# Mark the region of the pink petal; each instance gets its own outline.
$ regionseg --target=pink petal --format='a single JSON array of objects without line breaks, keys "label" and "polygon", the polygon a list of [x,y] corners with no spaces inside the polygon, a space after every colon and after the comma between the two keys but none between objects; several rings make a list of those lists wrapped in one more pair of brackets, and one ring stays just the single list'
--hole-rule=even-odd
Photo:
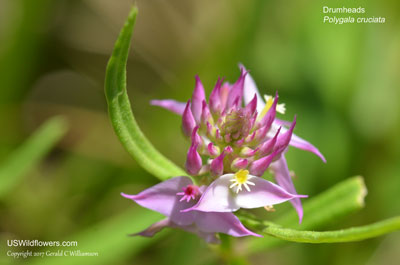
[{"label": "pink petal", "polygon": [[238,103],[239,107],[242,101],[244,85],[244,80],[246,76],[247,72],[243,69],[241,70],[241,74],[239,78],[236,83],[232,86],[229,92],[229,93],[225,109],[228,110],[236,103],[237,105]]},{"label": "pink petal", "polygon": [[219,151],[217,147],[211,142],[207,145],[208,154],[212,157],[215,157],[219,155]]},{"label": "pink petal", "polygon": [[213,90],[210,95],[209,100],[210,109],[212,113],[217,115],[221,113],[222,109],[221,94],[221,88],[223,80],[223,79],[218,78],[218,80]]},{"label": "pink petal", "polygon": [[279,135],[281,128],[279,128],[274,137],[264,142],[261,146],[259,150],[260,155],[263,156],[269,154],[273,149],[276,143],[278,135]]},{"label": "pink petal", "polygon": [[254,182],[256,186],[250,186],[251,190],[250,192],[243,188],[243,190],[236,194],[229,186],[232,184],[231,180],[234,174],[227,174],[220,177],[211,184],[202,195],[198,203],[192,207],[181,211],[184,212],[194,211],[211,212],[232,212],[242,208],[256,208],[281,203],[297,197],[305,197],[302,195],[294,195],[290,194],[278,186],[264,179],[253,176],[250,181]]},{"label": "pink petal", "polygon": [[260,125],[263,126],[264,126],[269,129],[271,126],[276,116],[276,108],[279,97],[278,98],[278,93],[276,93],[272,106],[270,107],[268,111],[262,119],[261,118]]},{"label": "pink petal", "polygon": [[[292,134],[289,144],[290,145],[299,149],[300,149],[311,152],[317,155],[322,161],[326,163],[326,160],[322,153],[313,145],[307,141],[301,138],[295,134]],[[277,127],[276,128],[280,126],[281,121],[278,123],[275,122],[276,120],[274,122],[273,127]],[[283,126],[281,130],[282,132],[283,133],[289,130]],[[287,121],[282,121],[285,122]]]},{"label": "pink petal", "polygon": [[208,186],[196,205],[190,208],[184,210],[181,212],[186,212],[194,210],[208,212],[232,212],[238,210],[240,207],[236,203],[233,196],[232,191],[229,187],[231,184],[230,180],[233,176],[233,174],[227,174],[218,178]]},{"label": "pink petal", "polygon": [[[292,181],[287,164],[285,157],[282,155],[280,159],[271,164],[271,169],[273,170],[275,177],[276,180],[279,185],[289,192],[293,194],[297,194],[296,190]],[[303,216],[303,211],[301,202],[300,198],[295,198],[290,201],[292,205],[293,205],[297,212],[299,217],[299,223],[301,223]]]},{"label": "pink petal", "polygon": [[167,218],[165,218],[160,221],[153,224],[146,229],[140,232],[132,234],[129,235],[133,236],[137,236],[138,235],[146,237],[151,237],[153,236],[164,228],[167,227],[172,226],[169,224],[171,224],[170,220]]},{"label": "pink petal", "polygon": [[305,197],[302,195],[297,195],[291,194],[279,186],[260,177],[254,177],[248,179],[256,185],[250,186],[250,192],[244,189],[238,193],[236,197],[236,204],[242,208],[257,208],[277,204],[299,197]]},{"label": "pink petal", "polygon": [[232,213],[210,212],[197,212],[195,223],[202,232],[215,233],[224,233],[235,237],[252,236],[263,237],[260,235],[256,234],[244,227],[238,218]]},{"label": "pink petal", "polygon": [[[257,112],[261,114],[261,112],[265,106],[265,105],[264,101],[259,92],[254,80],[253,79],[249,73],[246,76],[244,84],[244,102],[246,106],[253,98],[256,94],[257,100]],[[246,72],[246,70],[243,65],[239,65],[239,67],[244,69]]]},{"label": "pink petal", "polygon": [[220,176],[223,172],[224,168],[223,161],[226,155],[224,150],[219,156],[212,160],[210,167],[210,170],[213,176]]},{"label": "pink petal", "polygon": [[[274,150],[281,150],[283,151],[289,144],[292,137],[294,128],[296,124],[296,116],[295,116],[293,121],[291,127],[280,135],[277,140],[275,145]],[[284,131],[281,126],[280,130]]]},{"label": "pink petal", "polygon": [[198,144],[192,144],[189,149],[187,155],[187,159],[185,165],[185,167],[188,173],[192,175],[197,175],[197,174],[200,170],[202,166],[202,160],[200,155],[197,150]]},{"label": "pink petal", "polygon": [[212,122],[212,117],[209,109],[207,104],[205,100],[203,100],[202,105],[201,123],[202,124],[206,124],[208,122]]},{"label": "pink petal", "polygon": [[195,79],[196,79],[195,87],[192,96],[192,101],[191,108],[194,118],[198,125],[199,124],[200,124],[202,109],[202,103],[204,99],[205,101],[205,94],[203,85],[201,82],[200,78],[196,75]]},{"label": "pink petal", "polygon": [[151,99],[150,104],[154,106],[158,106],[164,108],[173,112],[179,115],[182,115],[186,104],[183,102],[179,102],[171,99],[168,99],[164,100],[152,100]]},{"label": "pink petal", "polygon": [[187,202],[183,201],[179,202],[180,197],[177,196],[176,193],[181,192],[183,188],[192,183],[191,179],[187,177],[175,177],[155,185],[143,191],[136,195],[129,195],[122,193],[120,194],[126,198],[131,199],[141,206],[158,212],[170,218],[171,221],[180,225],[185,225],[193,223],[194,216],[190,215],[182,214],[180,211],[189,207],[193,206],[194,202],[193,201]]},{"label": "pink petal", "polygon": [[231,85],[227,82],[224,82],[220,90],[220,94],[222,110],[224,111],[226,107],[227,102],[229,93],[231,89]]},{"label": "pink petal", "polygon": [[200,237],[204,239],[207,243],[215,244],[219,244],[220,242],[220,240],[216,237],[216,233],[212,232],[204,232],[198,229],[198,228],[195,223],[190,225],[184,226],[180,226],[173,223],[171,223],[171,227],[174,228],[182,229],[182,230],[195,234]]},{"label": "pink petal", "polygon": [[237,158],[232,162],[231,167],[236,170],[244,169],[246,168],[248,164],[248,160],[243,158]]},{"label": "pink petal", "polygon": [[253,175],[258,176],[262,176],[264,173],[268,168],[280,150],[276,150],[278,151],[275,151],[269,155],[261,158],[251,163],[249,170],[250,174]]},{"label": "pink petal", "polygon": [[195,126],[196,126],[196,122],[193,116],[192,112],[190,108],[190,100],[187,101],[186,106],[183,112],[182,119],[182,130],[185,136],[190,137]]},{"label": "pink petal", "polygon": [[253,98],[247,105],[246,103],[245,109],[245,113],[248,114],[252,115],[256,111],[257,105],[257,97],[255,94]]},{"label": "pink petal", "polygon": [[290,141],[290,145],[303,150],[312,152],[313,153],[320,157],[322,161],[326,163],[326,160],[322,153],[318,150],[315,146],[299,137],[297,135],[293,134]]}]

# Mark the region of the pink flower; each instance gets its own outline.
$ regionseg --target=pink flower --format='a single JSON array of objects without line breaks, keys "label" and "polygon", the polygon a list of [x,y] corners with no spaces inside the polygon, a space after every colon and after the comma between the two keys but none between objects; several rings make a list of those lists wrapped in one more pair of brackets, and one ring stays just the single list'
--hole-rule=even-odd
[{"label": "pink flower", "polygon": [[[324,161],[326,160],[316,147],[292,133],[296,123],[296,118],[291,122],[282,121],[276,118],[276,112],[285,113],[285,108],[283,104],[278,104],[278,93],[275,97],[265,96],[265,102],[259,93],[254,81],[242,65],[241,74],[238,80],[233,84],[225,83],[219,78],[210,96],[207,104],[203,85],[197,75],[192,99],[185,104],[171,100],[153,100],[151,104],[160,106],[182,115],[182,128],[184,135],[191,139],[191,145],[187,154],[186,169],[193,176],[201,175],[210,176],[209,186],[197,204],[188,210],[194,210],[207,212],[214,211],[222,212],[233,211],[239,208],[252,208],[275,204],[288,200],[293,204],[301,221],[303,214],[300,198],[305,196],[298,195],[292,182],[284,155],[289,145],[315,153]],[[244,189],[232,193],[229,181],[244,173],[250,182],[243,185]],[[280,187],[261,178],[267,169],[271,169]]]},{"label": "pink flower", "polygon": [[230,212],[202,212],[198,211],[188,212],[180,212],[184,209],[190,208],[196,204],[201,196],[206,187],[205,186],[199,187],[193,184],[191,179],[187,177],[177,177],[167,180],[147,189],[136,195],[121,194],[126,198],[131,199],[138,204],[144,207],[158,212],[168,217],[152,225],[143,231],[134,235],[150,237],[165,227],[179,228],[198,235],[210,243],[219,243],[216,233],[224,233],[235,237],[252,236],[260,236],[245,228],[236,216]]}]

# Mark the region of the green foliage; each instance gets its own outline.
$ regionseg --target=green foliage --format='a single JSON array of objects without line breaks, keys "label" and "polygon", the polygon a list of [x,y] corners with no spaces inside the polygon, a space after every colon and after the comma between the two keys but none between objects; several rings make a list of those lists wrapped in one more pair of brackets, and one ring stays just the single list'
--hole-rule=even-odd
[{"label": "green foliage", "polygon": [[[316,196],[306,200],[303,207],[305,217],[301,224],[299,224],[297,215],[294,210],[288,212],[275,222],[280,225],[303,230],[319,228],[339,219],[339,218],[361,209],[364,205],[364,198],[366,194],[366,188],[362,177],[353,177],[338,184],[326,191]],[[261,239],[254,239],[250,242],[249,249],[250,252],[257,252],[279,245],[286,242],[268,236]],[[264,225],[256,220],[252,220],[248,225],[256,226],[259,230],[264,230]],[[244,222],[249,222],[249,218],[245,218]]]},{"label": "green foliage", "polygon": [[137,14],[137,8],[133,7],[125,24],[121,31],[108,64],[106,72],[105,87],[105,91],[108,104],[109,113],[114,130],[125,148],[144,169],[162,180],[172,177],[186,175],[184,171],[175,165],[156,150],[153,146],[143,134],[138,125],[133,115],[126,89],[126,65],[128,57],[132,34]]},{"label": "green foliage", "polygon": [[[365,226],[333,231],[319,232],[303,231],[309,229],[315,229],[338,220],[339,218],[361,209],[364,205],[364,198],[367,192],[362,177],[354,177],[340,183],[321,194],[311,199],[304,204],[304,213],[307,217],[302,224],[298,224],[296,214],[291,211],[277,220],[275,225],[275,223],[259,221],[253,218],[243,217],[243,221],[250,227],[253,227],[262,233],[275,237],[275,238],[268,237],[252,240],[248,250],[251,252],[257,252],[284,243],[282,240],[298,242],[313,243],[330,243],[356,241],[378,236],[395,231],[400,229],[400,217],[393,218]],[[297,229],[285,228],[283,226],[295,227]]]},{"label": "green foliage", "polygon": [[332,243],[345,242],[358,241],[383,235],[392,232],[400,230],[400,217],[395,217],[390,219],[389,219],[364,226],[354,227],[348,229],[344,229],[332,231],[317,232],[313,231],[302,231],[280,227],[274,224],[268,224],[262,231],[267,234],[284,240],[296,242],[309,243]]},{"label": "green foliage", "polygon": [[27,140],[16,150],[12,152],[0,166],[0,198],[5,196],[9,192],[21,181],[28,171],[40,161],[62,137],[65,134],[67,127],[65,120],[60,117],[56,117],[49,120],[44,124]]},{"label": "green foliage", "polygon": [[[62,250],[79,250],[82,252],[98,252],[98,257],[88,257],[84,256],[80,257],[73,256],[61,257],[47,257],[44,259],[39,258],[33,261],[29,264],[36,265],[56,264],[60,265],[65,264],[71,265],[78,264],[96,265],[109,264],[124,260],[130,256],[133,256],[150,244],[155,242],[147,238],[139,237],[129,237],[128,235],[133,232],[139,231],[154,222],[160,219],[160,215],[142,208],[135,211],[130,210],[103,222],[94,225],[89,228],[71,236],[69,240],[78,242],[78,246],[74,247],[66,247]],[[53,248],[49,248],[42,251],[58,251]],[[158,235],[156,239],[162,238],[162,235]]]}]

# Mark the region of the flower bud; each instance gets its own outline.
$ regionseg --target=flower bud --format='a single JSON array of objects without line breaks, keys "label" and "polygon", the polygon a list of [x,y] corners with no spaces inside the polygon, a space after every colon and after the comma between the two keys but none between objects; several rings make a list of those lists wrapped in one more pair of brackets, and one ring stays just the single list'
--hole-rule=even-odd
[{"label": "flower bud", "polygon": [[182,115],[182,130],[183,132],[186,137],[190,137],[194,128],[196,125],[196,123],[191,110],[190,107],[190,100],[189,100],[186,105],[186,106]]},{"label": "flower bud", "polygon": [[189,149],[187,155],[187,159],[185,165],[187,172],[192,175],[196,175],[200,170],[202,166],[202,160],[198,152],[197,151],[197,145],[194,145],[192,144]]},{"label": "flower bud", "polygon": [[235,171],[239,171],[240,169],[244,169],[246,168],[248,164],[248,160],[246,159],[241,158],[237,158],[234,160],[233,161],[231,165],[231,168]]}]

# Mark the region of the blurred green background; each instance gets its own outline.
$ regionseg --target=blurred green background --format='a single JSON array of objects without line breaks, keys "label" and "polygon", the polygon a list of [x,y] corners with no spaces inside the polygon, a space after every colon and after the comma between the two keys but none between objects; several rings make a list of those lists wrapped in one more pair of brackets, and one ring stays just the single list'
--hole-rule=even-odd
[{"label": "blurred green background", "polygon": [[[180,117],[148,104],[153,98],[170,98],[185,101],[191,96],[195,74],[199,74],[209,94],[219,75],[232,82],[240,75],[237,65],[240,61],[250,70],[262,93],[273,94],[277,90],[287,109],[285,119],[291,120],[296,113],[298,122],[294,132],[316,145],[327,158],[328,163],[324,164],[314,155],[291,148],[287,154],[289,166],[296,174],[295,184],[299,193],[314,196],[342,180],[354,175],[364,176],[368,190],[365,209],[322,228],[333,229],[369,223],[400,214],[400,73],[400,1],[291,1],[285,2],[262,0],[247,1],[231,0],[210,1],[178,0],[136,0],[139,12],[133,39],[133,47],[128,64],[128,90],[136,117],[143,131],[159,150],[177,164],[183,166],[188,145],[180,132]],[[85,264],[220,264],[214,247],[209,247],[194,236],[180,231],[164,231],[152,239],[132,238],[125,235],[139,230],[160,219],[159,215],[143,209],[120,196],[119,192],[136,193],[159,181],[144,171],[126,153],[114,134],[108,118],[103,86],[105,68],[115,40],[132,4],[131,0],[0,0],[0,168],[4,168],[16,148],[23,148],[25,140],[47,119],[56,115],[65,116],[69,130],[44,158],[14,179],[12,174],[0,174],[0,184],[13,183],[0,190],[0,264],[83,264],[80,258],[54,258],[15,260],[6,256],[6,239],[77,240],[81,251],[98,251],[100,256],[83,259]],[[252,253],[248,258],[251,264],[352,264],[397,264],[400,259],[400,233],[395,233],[387,236],[356,243],[317,245],[288,243],[283,247]],[[385,16],[387,22],[382,24],[331,25],[323,24],[322,8],[325,4],[331,7],[366,7],[366,16]],[[26,163],[32,160],[29,155],[14,164],[7,172],[16,172]],[[272,218],[292,209],[287,203],[277,207],[277,212],[267,214]],[[237,251],[245,254],[249,239],[237,241]],[[50,147],[57,137],[44,134],[40,140]],[[63,128],[54,133],[61,136]]]}]

